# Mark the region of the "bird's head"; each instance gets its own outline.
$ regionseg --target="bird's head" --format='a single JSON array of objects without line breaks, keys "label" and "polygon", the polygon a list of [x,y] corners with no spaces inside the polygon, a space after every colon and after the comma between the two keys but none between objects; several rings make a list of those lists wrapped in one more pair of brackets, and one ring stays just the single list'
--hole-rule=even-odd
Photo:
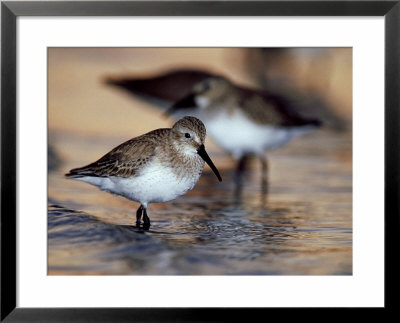
[{"label": "bird's head", "polygon": [[176,102],[168,109],[166,113],[170,115],[180,112],[189,111],[189,110],[194,111],[197,109],[204,109],[214,104],[229,94],[232,86],[230,82],[226,79],[222,77],[213,76],[205,79],[199,82],[194,85],[192,91],[182,98]]},{"label": "bird's head", "polygon": [[171,129],[171,133],[174,147],[180,153],[186,156],[191,157],[198,155],[207,163],[214,172],[217,177],[220,181],[222,180],[220,175],[217,169],[208,155],[205,149],[204,143],[206,136],[206,129],[203,123],[200,119],[190,116],[186,116],[175,123]]}]

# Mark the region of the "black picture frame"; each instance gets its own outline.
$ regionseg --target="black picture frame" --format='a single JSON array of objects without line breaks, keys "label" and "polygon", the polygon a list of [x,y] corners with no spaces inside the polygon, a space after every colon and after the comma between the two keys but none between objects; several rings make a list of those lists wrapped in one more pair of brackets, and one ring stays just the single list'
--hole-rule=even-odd
[{"label": "black picture frame", "polygon": [[[400,149],[399,145],[400,105],[399,96],[400,90],[400,1],[379,1],[81,1],[5,1],[1,3],[1,318],[1,322],[132,322],[200,322],[204,321],[223,322],[242,321],[243,315],[252,321],[264,316],[266,310],[280,312],[288,309],[224,308],[55,308],[16,308],[17,293],[16,288],[16,205],[17,201],[16,161],[16,137],[17,133],[16,122],[16,46],[17,40],[16,19],[20,16],[383,16],[385,20],[385,307],[368,313],[376,313],[381,320],[382,311],[396,310],[399,283],[398,266],[395,261],[398,255],[400,220],[399,213],[399,163]],[[302,309],[294,309],[298,318],[312,318]],[[326,308],[333,320],[335,312]]]}]

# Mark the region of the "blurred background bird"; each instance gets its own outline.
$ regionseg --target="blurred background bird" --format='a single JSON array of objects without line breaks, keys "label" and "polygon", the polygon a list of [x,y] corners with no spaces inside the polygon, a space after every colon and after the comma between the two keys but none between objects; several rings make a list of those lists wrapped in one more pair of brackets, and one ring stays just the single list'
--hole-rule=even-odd
[{"label": "blurred background bird", "polygon": [[295,104],[283,96],[234,84],[225,77],[198,70],[175,70],[152,78],[136,79],[107,79],[109,84],[123,88],[136,95],[159,106],[167,109],[165,113],[179,119],[187,115],[199,117],[206,125],[208,132],[215,142],[237,160],[236,174],[239,180],[244,171],[249,157],[255,156],[260,159],[262,167],[262,182],[265,187],[267,180],[267,161],[265,157],[265,151],[279,147],[285,144],[293,138],[311,131],[321,125],[320,119],[303,117],[296,111]]}]

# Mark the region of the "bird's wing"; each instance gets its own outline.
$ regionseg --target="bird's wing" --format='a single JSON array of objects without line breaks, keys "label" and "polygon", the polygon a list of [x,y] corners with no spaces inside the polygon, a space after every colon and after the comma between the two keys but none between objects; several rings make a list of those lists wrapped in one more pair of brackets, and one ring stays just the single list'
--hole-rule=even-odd
[{"label": "bird's wing", "polygon": [[281,96],[247,88],[240,88],[241,94],[241,100],[240,105],[242,105],[244,113],[253,121],[259,124],[270,124],[278,126],[293,127],[308,125],[313,125],[317,126],[320,125],[320,121],[315,119],[306,118],[300,115],[296,110],[293,102]]},{"label": "bird's wing", "polygon": [[110,78],[106,79],[106,83],[115,86],[125,89],[132,94],[151,101],[159,105],[169,106],[171,103],[175,102],[185,96],[193,90],[193,86],[204,79],[215,76],[212,74],[205,71],[195,70],[184,69],[180,70],[174,70],[158,76],[147,78],[130,77]]},{"label": "bird's wing", "polygon": [[86,176],[101,177],[112,176],[125,177],[130,177],[135,176],[142,167],[152,159],[155,154],[156,149],[159,144],[161,137],[166,136],[171,129],[158,129],[144,135],[134,138],[123,143],[113,149],[98,160],[84,167],[73,169],[65,175],[68,177],[77,178]]}]

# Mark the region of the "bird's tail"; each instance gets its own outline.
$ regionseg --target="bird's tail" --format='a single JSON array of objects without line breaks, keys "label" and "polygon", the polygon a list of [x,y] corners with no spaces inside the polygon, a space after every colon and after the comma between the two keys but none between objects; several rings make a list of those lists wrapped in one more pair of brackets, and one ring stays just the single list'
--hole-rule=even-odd
[{"label": "bird's tail", "polygon": [[76,168],[71,170],[67,173],[65,175],[66,177],[71,178],[79,178],[87,176],[97,176],[92,172],[94,171],[89,170],[87,166],[79,168]]}]

